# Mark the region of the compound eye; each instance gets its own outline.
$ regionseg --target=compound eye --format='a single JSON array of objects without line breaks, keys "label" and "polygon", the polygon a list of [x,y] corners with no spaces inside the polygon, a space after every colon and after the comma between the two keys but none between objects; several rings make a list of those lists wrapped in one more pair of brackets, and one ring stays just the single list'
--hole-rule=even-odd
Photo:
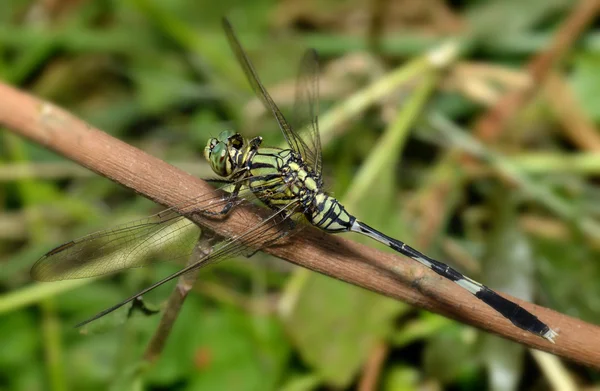
[{"label": "compound eye", "polygon": [[229,137],[233,136],[235,133],[231,130],[225,130],[221,132],[218,137],[217,136],[218,141],[225,142],[227,141]]},{"label": "compound eye", "polygon": [[212,154],[214,149],[217,145],[218,144],[218,140],[214,138],[211,138],[208,142],[204,150],[204,155],[207,160],[210,160]]}]

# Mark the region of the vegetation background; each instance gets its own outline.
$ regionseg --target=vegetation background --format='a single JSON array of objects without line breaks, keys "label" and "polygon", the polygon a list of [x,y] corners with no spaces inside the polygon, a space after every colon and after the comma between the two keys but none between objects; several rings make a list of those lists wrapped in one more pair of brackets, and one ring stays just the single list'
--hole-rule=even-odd
[{"label": "vegetation background", "polygon": [[[595,26],[560,35],[565,24],[588,18],[593,22],[592,1],[552,0],[401,0],[165,1],[145,0],[2,0],[0,7],[0,79],[60,105],[108,133],[201,177],[212,176],[201,154],[207,139],[225,129],[236,129],[248,137],[263,135],[266,145],[281,145],[284,137],[251,92],[227,44],[219,21],[228,15],[275,100],[286,110],[293,104],[296,69],[304,49],[314,47],[321,54],[321,112],[366,95],[373,84],[399,70],[412,75],[358,114],[339,110],[336,124],[322,123],[326,188],[349,204],[356,215],[492,287],[596,324],[600,323],[600,220],[600,131],[600,34]],[[81,334],[71,326],[178,268],[167,263],[101,279],[42,284],[30,282],[29,268],[47,250],[73,238],[159,211],[159,207],[35,144],[4,131],[0,133],[0,390],[200,389],[213,390],[326,390],[330,389],[429,390],[561,390],[600,387],[600,374],[574,364],[553,360],[477,330],[265,256],[223,262],[204,271],[188,299],[160,358],[151,366],[143,365],[142,355],[160,317],[134,317],[124,324],[112,318]],[[423,55],[449,41],[459,49],[460,57],[442,72],[426,65]],[[167,286],[146,298],[159,307],[170,290]],[[558,35],[568,40],[565,50],[550,50]],[[546,52],[550,61],[534,61]]]}]

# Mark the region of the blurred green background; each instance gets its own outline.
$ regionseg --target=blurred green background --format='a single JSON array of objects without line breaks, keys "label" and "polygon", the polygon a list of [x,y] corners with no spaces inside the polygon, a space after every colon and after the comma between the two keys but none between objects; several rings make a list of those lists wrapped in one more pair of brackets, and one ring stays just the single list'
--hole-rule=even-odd
[{"label": "blurred green background", "polygon": [[[2,0],[0,7],[0,79],[53,102],[116,137],[201,177],[212,176],[201,154],[207,139],[225,129],[236,129],[248,137],[263,135],[265,145],[283,145],[283,136],[251,92],[226,43],[220,20],[228,16],[275,101],[286,111],[293,103],[296,68],[304,49],[314,46],[321,55],[321,111],[326,187],[364,221],[452,265],[489,286],[596,324],[600,322],[600,155],[593,154],[600,149],[600,34],[593,25],[582,33],[539,86],[526,71],[531,58],[547,48],[578,2],[566,0],[426,0],[197,1],[185,0]],[[600,375],[570,362],[554,362],[514,344],[432,314],[264,256],[224,262],[202,271],[201,280],[187,299],[161,357],[149,368],[141,358],[160,317],[135,317],[123,324],[101,323],[84,336],[71,326],[177,269],[177,265],[163,264],[102,279],[40,284],[30,281],[29,268],[44,252],[70,239],[161,210],[157,205],[5,130],[0,133],[0,390],[96,390],[113,389],[192,390],[538,390],[600,387]],[[531,92],[509,122],[490,135],[483,119],[505,94],[530,88]],[[431,66],[425,55],[444,44],[451,44],[461,56],[442,71]],[[146,298],[157,307],[163,304],[170,285]]]}]

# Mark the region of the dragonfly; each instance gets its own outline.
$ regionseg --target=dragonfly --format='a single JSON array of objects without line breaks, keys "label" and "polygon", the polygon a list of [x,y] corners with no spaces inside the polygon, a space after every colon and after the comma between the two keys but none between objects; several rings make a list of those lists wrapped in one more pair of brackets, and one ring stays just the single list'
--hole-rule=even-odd
[{"label": "dragonfly", "polygon": [[219,178],[211,181],[227,189],[223,194],[214,192],[200,195],[187,202],[152,216],[68,242],[48,252],[32,267],[31,274],[34,279],[44,281],[91,277],[147,265],[156,259],[177,259],[191,254],[197,226],[185,217],[191,213],[202,213],[209,216],[226,216],[230,210],[245,200],[256,199],[271,211],[267,217],[241,234],[221,241],[205,256],[79,324],[84,325],[136,300],[144,294],[184,274],[236,255],[244,254],[250,249],[256,250],[294,231],[299,216],[315,227],[329,233],[355,232],[369,237],[410,258],[456,284],[496,311],[519,328],[553,342],[558,334],[533,314],[517,304],[447,265],[424,254],[414,248],[371,227],[348,212],[340,201],[325,192],[322,177],[322,153],[318,124],[319,78],[318,56],[314,49],[308,49],[302,58],[297,78],[293,122],[288,121],[266,90],[228,20],[223,18],[223,27],[230,46],[256,95],[275,119],[287,142],[289,148],[262,147],[262,137],[247,139],[234,131],[226,130],[208,141],[203,155]]}]

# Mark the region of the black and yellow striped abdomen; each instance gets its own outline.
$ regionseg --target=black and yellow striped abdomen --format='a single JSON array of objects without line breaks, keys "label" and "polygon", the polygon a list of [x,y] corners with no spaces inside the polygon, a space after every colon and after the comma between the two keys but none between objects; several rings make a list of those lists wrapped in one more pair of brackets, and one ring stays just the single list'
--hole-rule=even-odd
[{"label": "black and yellow striped abdomen", "polygon": [[346,211],[343,205],[336,199],[322,192],[318,192],[312,202],[312,207],[306,215],[310,222],[317,227],[331,233],[343,232],[351,230],[353,224],[356,219]]},{"label": "black and yellow striped abdomen", "polygon": [[271,208],[280,209],[293,203],[297,203],[308,220],[317,227],[329,232],[336,232],[349,231],[355,219],[347,213],[343,206],[334,198],[324,193],[321,189],[320,179],[303,163],[301,158],[294,152],[288,149],[266,148],[259,148],[253,156],[249,164],[250,172],[248,185],[253,192],[258,195],[260,200]]}]

